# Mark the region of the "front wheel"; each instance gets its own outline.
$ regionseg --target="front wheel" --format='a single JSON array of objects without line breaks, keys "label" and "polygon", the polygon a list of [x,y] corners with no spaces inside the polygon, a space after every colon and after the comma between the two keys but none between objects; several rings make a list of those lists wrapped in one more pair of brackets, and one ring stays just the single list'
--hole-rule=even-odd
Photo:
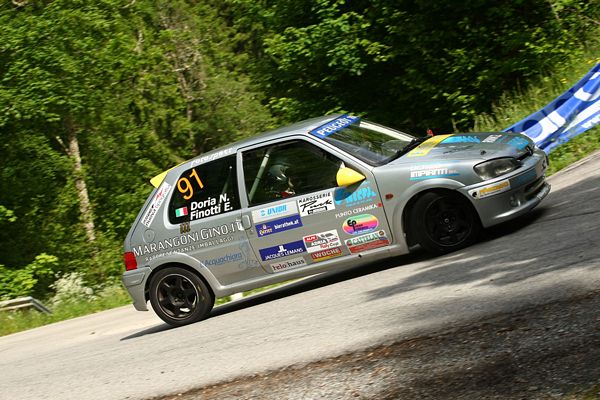
[{"label": "front wheel", "polygon": [[448,253],[463,248],[472,243],[481,228],[479,220],[472,207],[468,202],[457,194],[448,192],[444,193],[428,192],[419,198],[410,211],[409,220],[409,227],[413,236],[418,243],[429,252],[436,254]]},{"label": "front wheel", "polygon": [[150,301],[155,312],[162,320],[171,325],[176,326],[180,326],[196,322],[206,317],[213,307],[214,301],[214,297],[202,279],[192,272],[180,267],[171,267],[158,271],[153,277],[150,284]]}]

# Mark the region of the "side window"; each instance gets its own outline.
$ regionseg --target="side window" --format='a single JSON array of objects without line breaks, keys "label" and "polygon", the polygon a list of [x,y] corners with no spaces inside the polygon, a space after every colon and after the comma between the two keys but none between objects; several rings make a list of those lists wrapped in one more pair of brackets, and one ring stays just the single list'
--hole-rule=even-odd
[{"label": "side window", "polygon": [[220,214],[226,213],[240,208],[237,185],[236,170],[236,156],[232,155],[194,167],[186,171],[181,175],[176,183],[168,209],[169,221],[173,224],[197,220]]},{"label": "side window", "polygon": [[244,176],[247,194],[250,206],[280,199],[308,193],[334,187],[336,186],[336,174],[342,164],[341,160],[316,146],[303,141],[293,141],[252,150],[245,152],[243,156]]}]

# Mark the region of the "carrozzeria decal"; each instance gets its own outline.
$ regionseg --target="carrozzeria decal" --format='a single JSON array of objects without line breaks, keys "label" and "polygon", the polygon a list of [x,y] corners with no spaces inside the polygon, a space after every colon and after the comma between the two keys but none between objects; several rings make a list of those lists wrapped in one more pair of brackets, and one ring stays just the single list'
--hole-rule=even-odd
[{"label": "carrozzeria decal", "polygon": [[351,253],[356,253],[380,247],[385,246],[390,244],[389,240],[386,236],[384,230],[379,230],[381,231],[366,234],[355,238],[347,239],[345,243]]},{"label": "carrozzeria decal", "polygon": [[351,217],[344,221],[342,227],[344,231],[348,234],[353,235],[357,235],[367,233],[374,231],[378,227],[379,223],[377,218],[370,214],[362,214]]},{"label": "carrozzeria decal", "polygon": [[303,226],[300,216],[297,214],[291,216],[269,221],[256,225],[256,230],[259,237],[265,236],[276,233]]},{"label": "carrozzeria decal", "polygon": [[298,210],[295,202],[288,202],[273,206],[252,211],[253,220],[255,224],[277,218],[291,215],[298,214]]},{"label": "carrozzeria decal", "polygon": [[262,249],[258,249],[262,260],[265,261],[273,260],[284,257],[301,253],[306,251],[303,240],[297,241],[275,246]]},{"label": "carrozzeria decal", "polygon": [[339,117],[334,120],[322,125],[315,129],[309,132],[311,134],[322,139],[360,120],[360,118],[355,116],[350,116],[346,114]]},{"label": "carrozzeria decal", "polygon": [[472,197],[481,199],[487,197],[507,191],[511,189],[511,186],[509,180],[505,180],[481,188],[469,190],[469,193]]},{"label": "carrozzeria decal", "polygon": [[341,218],[346,218],[350,216],[354,215],[379,208],[382,207],[382,203],[375,203],[364,206],[358,207],[354,209],[345,211],[338,213],[335,214],[336,219]]},{"label": "carrozzeria decal", "polygon": [[337,229],[318,233],[312,235],[304,236],[303,239],[306,249],[309,253],[313,253],[319,251],[341,246],[341,242],[337,233]]},{"label": "carrozzeria decal", "polygon": [[306,265],[306,261],[301,257],[296,257],[298,258],[293,258],[288,260],[270,264],[271,269],[272,268],[273,272],[278,272],[290,269],[299,267],[304,266]]},{"label": "carrozzeria decal", "polygon": [[459,174],[456,169],[452,169],[445,165],[435,164],[425,164],[419,165],[411,166],[410,171],[410,181],[423,180],[435,178],[441,178],[445,177],[458,176]]},{"label": "carrozzeria decal", "polygon": [[368,182],[364,182],[356,189],[352,190],[345,188],[339,188],[335,190],[334,195],[335,205],[344,205],[347,207],[352,207],[363,204],[372,202],[377,197],[377,193],[373,190]]},{"label": "carrozzeria decal", "polygon": [[441,142],[453,135],[439,135],[431,137],[412,150],[407,154],[407,157],[413,157],[424,156],[426,155]]},{"label": "carrozzeria decal", "polygon": [[324,212],[335,209],[335,206],[332,192],[327,192],[329,193],[324,193],[312,195],[298,200],[297,203],[301,216],[305,216]]},{"label": "carrozzeria decal", "polygon": [[170,191],[172,186],[164,181],[157,191],[154,197],[148,207],[141,220],[141,223],[147,227],[150,227],[157,213]]}]

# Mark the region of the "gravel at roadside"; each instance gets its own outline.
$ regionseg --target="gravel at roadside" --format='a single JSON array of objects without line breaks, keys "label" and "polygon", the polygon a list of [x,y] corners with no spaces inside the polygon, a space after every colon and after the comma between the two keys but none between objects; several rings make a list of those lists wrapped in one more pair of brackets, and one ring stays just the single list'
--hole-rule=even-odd
[{"label": "gravel at roadside", "polygon": [[426,336],[381,346],[312,363],[292,366],[198,389],[190,392],[161,398],[190,400],[205,399],[473,399],[600,399],[600,291],[584,296],[528,308],[508,314],[502,314]]}]

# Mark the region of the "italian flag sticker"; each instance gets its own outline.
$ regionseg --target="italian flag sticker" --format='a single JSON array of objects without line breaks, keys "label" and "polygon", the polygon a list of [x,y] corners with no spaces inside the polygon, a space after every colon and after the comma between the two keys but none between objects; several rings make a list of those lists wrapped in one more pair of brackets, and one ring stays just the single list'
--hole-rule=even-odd
[{"label": "italian flag sticker", "polygon": [[183,208],[176,209],[175,212],[175,216],[178,217],[184,216],[188,215],[188,211],[187,207],[181,207]]}]

